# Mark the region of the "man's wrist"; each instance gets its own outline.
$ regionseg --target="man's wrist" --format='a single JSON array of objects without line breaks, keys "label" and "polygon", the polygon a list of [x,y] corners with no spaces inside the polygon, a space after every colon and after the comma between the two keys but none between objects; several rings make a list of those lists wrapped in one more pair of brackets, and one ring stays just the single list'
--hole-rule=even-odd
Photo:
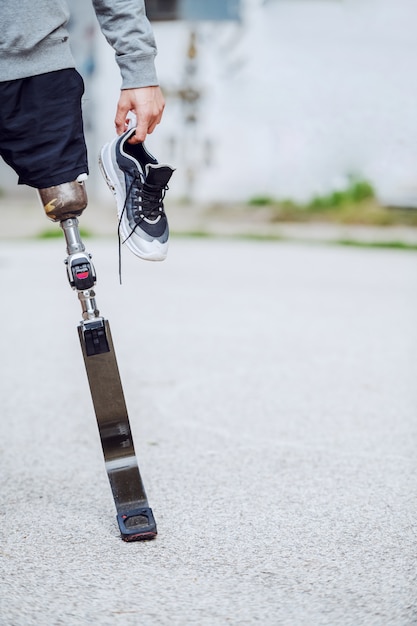
[{"label": "man's wrist", "polygon": [[121,55],[116,57],[122,78],[121,90],[130,89],[152,86],[157,86],[159,83],[155,66],[155,55],[144,56],[136,54],[129,54],[127,55]]}]

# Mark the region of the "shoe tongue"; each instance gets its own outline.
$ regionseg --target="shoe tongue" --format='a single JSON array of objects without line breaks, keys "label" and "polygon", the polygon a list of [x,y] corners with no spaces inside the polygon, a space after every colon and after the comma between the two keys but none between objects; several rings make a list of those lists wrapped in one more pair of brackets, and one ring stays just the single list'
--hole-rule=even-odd
[{"label": "shoe tongue", "polygon": [[164,165],[159,165],[147,164],[145,167],[145,184],[147,184],[163,188],[166,186],[170,179],[174,170],[170,166]]}]

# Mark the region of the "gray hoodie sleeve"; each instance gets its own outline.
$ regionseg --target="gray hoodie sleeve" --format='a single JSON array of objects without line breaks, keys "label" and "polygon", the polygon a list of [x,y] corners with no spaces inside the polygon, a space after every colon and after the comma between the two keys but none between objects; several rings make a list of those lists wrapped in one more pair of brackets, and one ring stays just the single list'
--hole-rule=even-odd
[{"label": "gray hoodie sleeve", "polygon": [[157,50],[151,26],[146,16],[144,0],[92,0],[93,4],[102,32],[115,51],[116,59],[119,66],[122,78],[122,89],[159,85],[156,73],[154,62]]}]

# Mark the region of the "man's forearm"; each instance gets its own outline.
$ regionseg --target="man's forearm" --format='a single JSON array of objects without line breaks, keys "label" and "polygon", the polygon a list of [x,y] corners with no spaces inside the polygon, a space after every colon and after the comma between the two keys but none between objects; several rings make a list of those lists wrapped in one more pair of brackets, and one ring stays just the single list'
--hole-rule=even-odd
[{"label": "man's forearm", "polygon": [[127,89],[159,85],[155,69],[154,60],[157,52],[156,45],[151,26],[146,16],[144,0],[92,0],[102,32],[115,51],[117,61],[122,77],[122,89]]}]

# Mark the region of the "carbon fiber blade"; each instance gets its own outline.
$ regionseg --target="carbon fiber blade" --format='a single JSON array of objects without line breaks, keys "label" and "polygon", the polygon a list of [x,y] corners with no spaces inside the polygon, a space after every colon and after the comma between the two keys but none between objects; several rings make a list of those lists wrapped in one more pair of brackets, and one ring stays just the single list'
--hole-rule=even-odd
[{"label": "carbon fiber blade", "polygon": [[156,535],[156,527],[152,512],[149,507],[135,452],[126,405],[108,320],[99,320],[91,323],[85,322],[79,325],[78,331],[102,446],[106,469],[110,483],[117,512],[117,517],[122,538],[128,541],[151,538]]}]

